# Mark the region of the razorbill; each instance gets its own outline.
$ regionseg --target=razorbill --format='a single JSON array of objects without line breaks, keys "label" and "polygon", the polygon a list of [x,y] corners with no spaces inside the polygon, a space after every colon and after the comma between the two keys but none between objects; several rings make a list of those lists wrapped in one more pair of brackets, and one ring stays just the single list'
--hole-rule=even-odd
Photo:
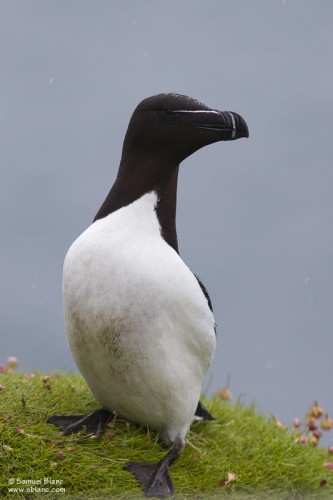
[{"label": "razorbill", "polygon": [[248,128],[243,118],[234,112],[222,112],[208,107],[192,98],[174,93],[154,95],[142,101],[132,115],[125,137],[119,169],[115,182],[92,223],[73,243],[64,259],[63,292],[65,320],[69,344],[77,365],[102,408],[85,416],[52,416],[47,421],[60,427],[65,434],[77,432],[85,425],[87,431],[100,435],[112,415],[117,414],[132,421],[160,431],[160,437],[171,450],[159,463],[129,463],[125,468],[138,478],[146,495],[165,497],[174,493],[174,488],[167,468],[178,458],[184,448],[186,435],[195,415],[208,419],[212,417],[199,401],[203,380],[213,357],[216,342],[215,323],[210,299],[205,287],[179,256],[176,227],[176,203],[178,170],[181,162],[200,148],[218,141],[226,141],[248,136]]}]

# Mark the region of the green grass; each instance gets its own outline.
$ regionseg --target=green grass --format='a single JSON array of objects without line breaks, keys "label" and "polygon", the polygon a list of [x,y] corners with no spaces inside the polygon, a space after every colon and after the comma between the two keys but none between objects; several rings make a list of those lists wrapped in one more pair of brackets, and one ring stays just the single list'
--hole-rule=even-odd
[{"label": "green grass", "polygon": [[[34,378],[29,379],[23,374],[7,373],[0,375],[0,383],[5,388],[0,391],[0,498],[32,498],[36,496],[86,498],[143,498],[140,487],[133,475],[123,470],[123,466],[129,461],[158,461],[166,452],[155,433],[121,420],[116,420],[99,441],[87,436],[83,433],[65,438],[57,428],[44,423],[48,416],[57,413],[77,414],[86,413],[98,407],[83,379],[77,375],[44,376],[36,373]],[[202,499],[219,498],[241,499],[248,498],[333,498],[333,471],[324,467],[324,461],[331,461],[326,450],[296,443],[291,431],[285,428],[277,429],[272,420],[257,413],[253,407],[247,408],[240,404],[213,399],[204,402],[218,422],[194,423],[189,436],[189,442],[181,458],[170,468],[178,498]],[[66,488],[66,493],[8,493],[8,487],[30,487],[18,484],[19,480],[43,480],[43,477],[63,482],[55,485],[34,484],[34,488]],[[237,480],[221,486],[221,480],[226,480],[229,472],[236,474]],[[328,481],[324,487],[319,484],[324,477]],[[7,484],[12,477],[14,485]]]}]

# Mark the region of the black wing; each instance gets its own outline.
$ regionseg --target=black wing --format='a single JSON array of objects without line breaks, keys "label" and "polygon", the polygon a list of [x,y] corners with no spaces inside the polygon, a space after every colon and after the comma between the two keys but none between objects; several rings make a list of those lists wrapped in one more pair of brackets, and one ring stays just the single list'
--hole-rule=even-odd
[{"label": "black wing", "polygon": [[213,313],[213,309],[211,300],[208,292],[205,286],[202,282],[197,275],[194,274],[199,284],[204,295],[207,300],[210,309]]},{"label": "black wing", "polygon": [[[194,274],[206,299],[209,307],[212,312],[213,312],[213,309],[211,300],[208,292],[206,288],[202,282],[197,275]],[[215,323],[214,329],[216,335],[216,325]]]}]

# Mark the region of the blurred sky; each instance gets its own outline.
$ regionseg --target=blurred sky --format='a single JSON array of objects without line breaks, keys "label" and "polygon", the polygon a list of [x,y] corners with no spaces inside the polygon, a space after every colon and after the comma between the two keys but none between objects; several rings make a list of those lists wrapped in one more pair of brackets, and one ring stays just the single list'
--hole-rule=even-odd
[{"label": "blurred sky", "polygon": [[176,92],[190,95],[217,109],[239,112],[247,121],[251,139],[211,145],[184,161],[179,178],[177,227],[181,255],[193,271],[200,276],[211,294],[218,330],[218,349],[206,385],[209,394],[224,385],[230,373],[232,393],[258,405],[262,411],[271,411],[287,424],[296,416],[302,417],[315,398],[333,415],[333,309],[332,222],[333,210],[332,119],[333,97],[333,2],[309,0],[129,0],[122,2],[103,0],[0,0],[0,96],[1,332],[0,363],[10,355],[18,356],[21,370],[75,370],[64,330],[61,294],[62,264],[69,245],[91,222],[115,178],[125,131],[132,112],[141,99],[160,92]]}]

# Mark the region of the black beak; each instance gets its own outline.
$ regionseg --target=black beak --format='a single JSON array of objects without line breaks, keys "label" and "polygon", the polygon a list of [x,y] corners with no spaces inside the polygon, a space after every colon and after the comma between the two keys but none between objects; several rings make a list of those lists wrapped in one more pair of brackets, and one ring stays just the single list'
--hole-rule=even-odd
[{"label": "black beak", "polygon": [[215,131],[219,134],[221,140],[235,140],[244,137],[249,138],[249,132],[248,127],[245,121],[241,116],[236,113],[227,111],[225,112],[215,112],[210,117],[215,119],[209,122],[195,123],[191,125],[195,127],[208,130]]}]

